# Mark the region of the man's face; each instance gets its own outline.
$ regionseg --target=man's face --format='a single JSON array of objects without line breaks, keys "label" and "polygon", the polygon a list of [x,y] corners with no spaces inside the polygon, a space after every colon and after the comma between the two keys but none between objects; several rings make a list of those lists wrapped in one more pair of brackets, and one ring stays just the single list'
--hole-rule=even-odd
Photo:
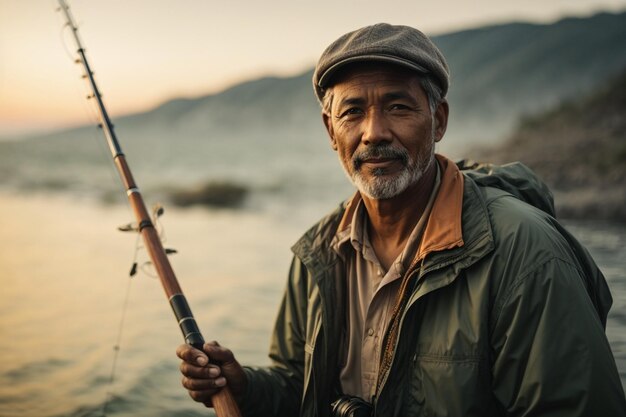
[{"label": "man's face", "polygon": [[324,122],[329,133],[333,149],[337,151],[341,162],[348,176],[363,194],[373,199],[388,199],[398,195],[417,183],[434,160],[434,147],[444,134],[447,117],[447,103],[432,117],[427,96],[420,85],[419,78],[413,73],[391,65],[369,65],[353,67],[340,76],[332,88],[333,98],[329,113],[324,112]]}]

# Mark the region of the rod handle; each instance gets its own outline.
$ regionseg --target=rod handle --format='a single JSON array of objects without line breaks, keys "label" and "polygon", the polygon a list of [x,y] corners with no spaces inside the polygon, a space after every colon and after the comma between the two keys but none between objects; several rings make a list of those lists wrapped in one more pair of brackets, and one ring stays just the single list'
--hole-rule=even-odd
[{"label": "rod handle", "polygon": [[219,391],[213,395],[211,399],[214,410],[215,409],[217,416],[222,417],[241,417],[241,414],[239,408],[229,387],[225,386]]},{"label": "rod handle", "polygon": [[[203,350],[204,340],[197,325],[185,296],[181,293],[171,295],[169,302],[178,321],[186,343],[200,350]],[[212,404],[218,417],[241,417],[241,413],[229,387],[227,386],[220,390],[211,397]]]}]

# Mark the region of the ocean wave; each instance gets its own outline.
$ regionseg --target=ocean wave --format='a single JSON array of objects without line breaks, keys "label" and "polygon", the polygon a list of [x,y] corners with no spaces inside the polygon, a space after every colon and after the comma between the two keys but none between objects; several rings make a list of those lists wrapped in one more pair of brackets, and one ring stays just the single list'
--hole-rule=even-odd
[{"label": "ocean wave", "polygon": [[2,377],[10,382],[18,383],[41,375],[49,374],[59,369],[62,369],[73,364],[68,360],[56,358],[49,358],[44,360],[36,361],[23,365],[18,368],[7,370],[1,373]]}]

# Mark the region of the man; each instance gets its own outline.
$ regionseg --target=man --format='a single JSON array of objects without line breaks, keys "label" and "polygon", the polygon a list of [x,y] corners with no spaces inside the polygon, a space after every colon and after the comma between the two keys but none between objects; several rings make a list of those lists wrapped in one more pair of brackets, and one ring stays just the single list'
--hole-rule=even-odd
[{"label": "man", "polygon": [[[228,383],[246,416],[303,416],[360,415],[393,416],[626,416],[626,402],[612,354],[603,330],[612,300],[604,278],[584,248],[554,220],[550,192],[523,165],[465,167],[434,153],[435,143],[443,139],[448,119],[448,67],[442,54],[426,36],[410,27],[379,24],[348,33],[329,46],[318,61],[313,81],[331,144],[358,191],[355,196],[308,231],[293,248],[294,257],[270,348],[270,368],[242,368],[231,352],[215,343],[205,345],[204,352],[185,346],[178,347],[184,386],[195,400],[210,405],[210,396]],[[364,414],[351,414],[354,407]],[[208,364],[208,358],[222,365]]]}]

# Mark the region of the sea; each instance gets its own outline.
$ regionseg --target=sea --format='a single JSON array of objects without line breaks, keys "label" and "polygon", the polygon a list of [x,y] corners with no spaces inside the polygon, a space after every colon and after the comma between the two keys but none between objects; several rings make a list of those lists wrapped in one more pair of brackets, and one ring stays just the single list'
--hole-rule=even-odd
[{"label": "sea", "polygon": [[[0,411],[2,417],[120,416],[189,417],[212,415],[212,411],[191,400],[182,386],[175,349],[183,340],[165,296],[137,234],[117,231],[117,227],[134,221],[122,191],[120,199],[103,201],[86,194],[54,190],[27,191],[4,187],[0,192]],[[165,247],[177,250],[170,259],[206,340],[215,340],[232,349],[240,363],[260,365],[268,364],[267,352],[271,330],[291,259],[290,246],[314,221],[340,203],[339,195],[349,196],[350,185],[304,200],[298,199],[298,189],[286,196],[265,190],[262,196],[253,195],[238,209],[198,207],[180,208],[166,205],[157,225]],[[626,386],[626,225],[587,221],[564,221],[566,227],[586,245],[608,280],[614,299],[606,331],[623,382]],[[139,270],[132,278],[128,272],[136,261]],[[148,205],[158,203],[145,196]]]}]

